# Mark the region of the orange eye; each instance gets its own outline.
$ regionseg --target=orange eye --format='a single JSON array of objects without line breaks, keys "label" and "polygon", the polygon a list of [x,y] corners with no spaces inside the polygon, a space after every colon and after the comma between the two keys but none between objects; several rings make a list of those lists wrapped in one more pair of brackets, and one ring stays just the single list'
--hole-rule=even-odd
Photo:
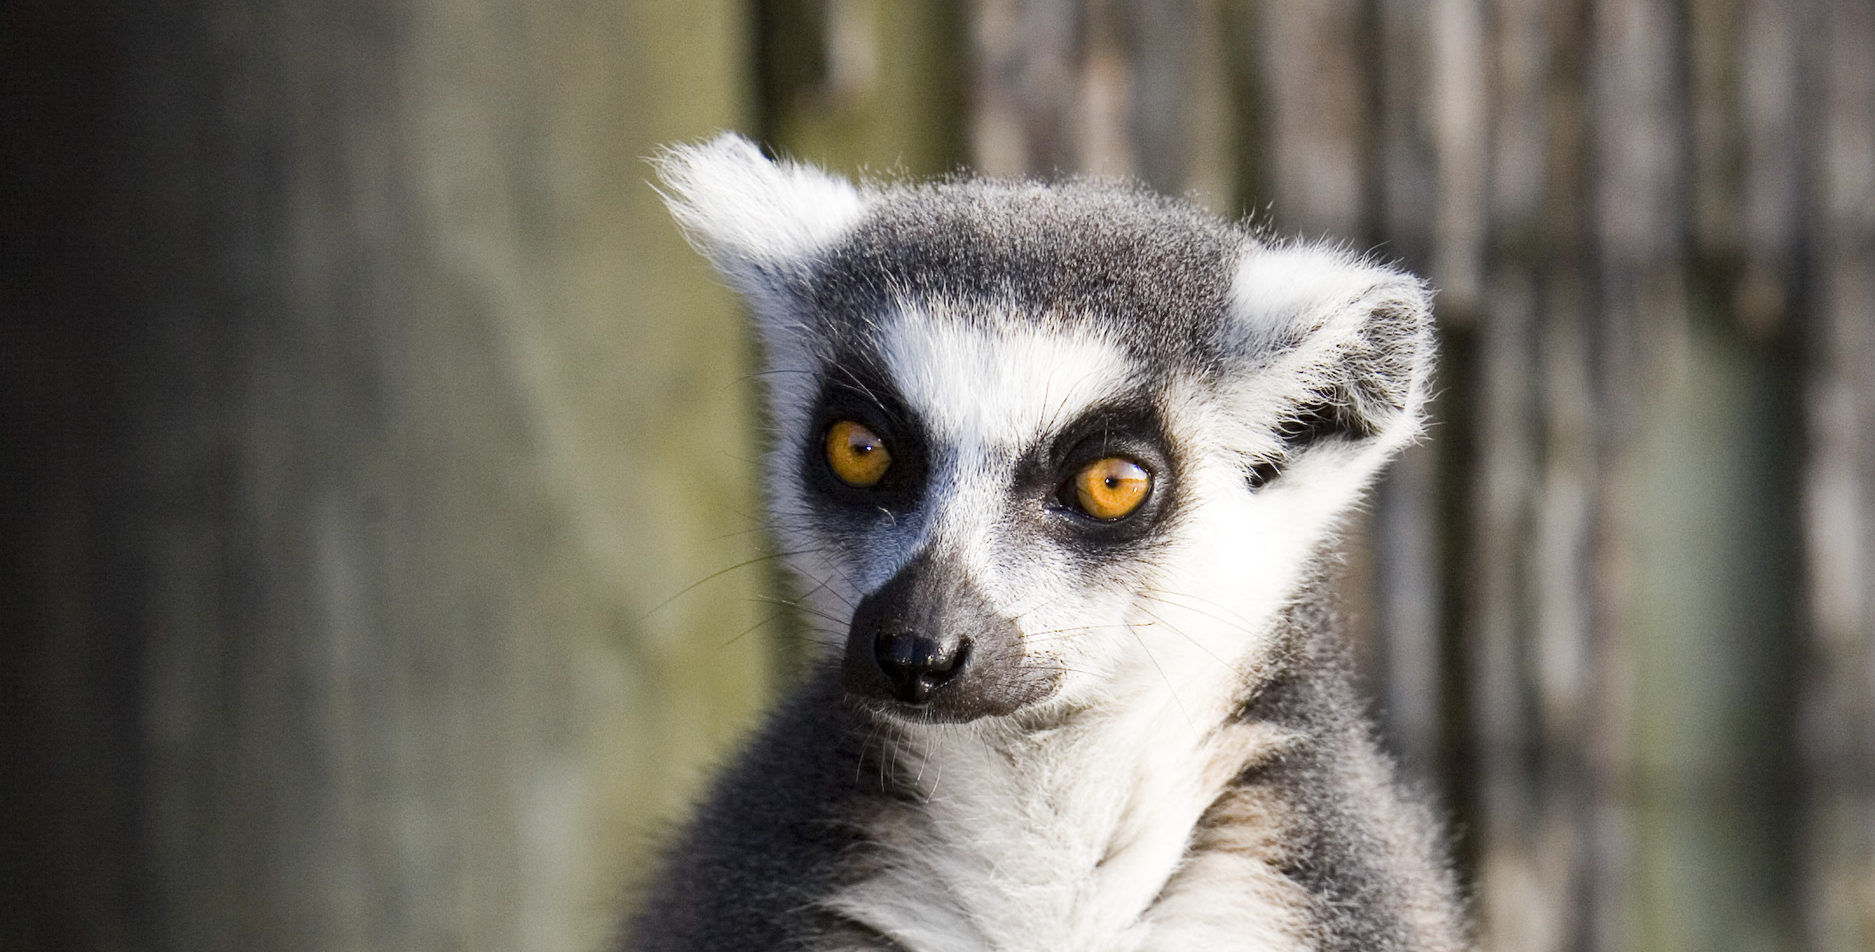
[{"label": "orange eye", "polygon": [[848,485],[858,488],[866,488],[878,484],[890,467],[892,458],[882,439],[862,424],[851,421],[838,421],[828,429],[825,440],[825,449],[828,462],[835,476]]},{"label": "orange eye", "polygon": [[1084,467],[1073,477],[1074,500],[1080,510],[1095,519],[1110,521],[1122,518],[1137,510],[1147,497],[1151,486],[1151,475],[1137,463],[1121,457],[1106,457]]}]

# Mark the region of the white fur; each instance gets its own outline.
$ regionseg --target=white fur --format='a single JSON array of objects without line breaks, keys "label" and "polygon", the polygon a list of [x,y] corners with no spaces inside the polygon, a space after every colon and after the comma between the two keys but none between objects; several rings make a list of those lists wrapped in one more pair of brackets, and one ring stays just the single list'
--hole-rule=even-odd
[{"label": "white fur", "polygon": [[[1297,900],[1272,879],[1270,896],[1243,895],[1240,878],[1224,883],[1214,870],[1185,868],[1185,853],[1194,825],[1230,778],[1217,764],[1238,762],[1239,750],[1221,751],[1218,737],[1198,729],[1163,694],[1116,706],[1109,717],[1080,722],[1056,732],[1025,736],[998,724],[928,727],[902,755],[916,760],[925,798],[919,809],[884,820],[872,833],[889,849],[887,870],[836,895],[829,905],[917,952],[1014,950],[1292,949],[1280,939],[1300,929],[1291,910]],[[1174,922],[1162,918],[1167,909],[1211,907],[1207,920]]]},{"label": "white fur", "polygon": [[753,143],[731,132],[702,143],[670,148],[652,160],[668,191],[664,194],[670,210],[689,238],[736,287],[761,309],[771,313],[785,277],[805,270],[816,256],[852,229],[865,214],[866,195],[850,182],[810,166],[767,160]]},{"label": "white fur", "polygon": [[[1266,427],[1271,415],[1335,389],[1351,364],[1359,360],[1406,360],[1409,365],[1398,375],[1413,382],[1403,408],[1359,406],[1362,415],[1382,424],[1380,431],[1354,458],[1336,457],[1335,467],[1354,466],[1357,482],[1365,482],[1377,468],[1419,433],[1432,357],[1429,292],[1417,278],[1331,249],[1315,246],[1287,245],[1247,248],[1237,268],[1230,296],[1232,315],[1250,347],[1271,347],[1271,355],[1260,370],[1231,382],[1229,398],[1240,431],[1234,439],[1245,447],[1274,439]],[[1400,335],[1416,345],[1380,355],[1365,332],[1377,313],[1391,313],[1387,319],[1417,325]],[[1314,484],[1314,473],[1287,483]]]},{"label": "white fur", "polygon": [[1027,443],[1053,435],[1095,403],[1129,387],[1133,370],[1116,344],[1091,333],[1067,333],[1009,319],[992,332],[982,328],[984,314],[968,322],[907,307],[888,329],[885,350],[890,370],[902,393],[917,407],[939,442],[971,448],[996,449],[1008,454]]},{"label": "white fur", "polygon": [[1336,305],[1347,305],[1368,283],[1350,280],[1354,270],[1346,255],[1320,245],[1253,246],[1245,251],[1234,274],[1230,297],[1231,307],[1244,329],[1261,342],[1279,338],[1299,320],[1334,310]]}]

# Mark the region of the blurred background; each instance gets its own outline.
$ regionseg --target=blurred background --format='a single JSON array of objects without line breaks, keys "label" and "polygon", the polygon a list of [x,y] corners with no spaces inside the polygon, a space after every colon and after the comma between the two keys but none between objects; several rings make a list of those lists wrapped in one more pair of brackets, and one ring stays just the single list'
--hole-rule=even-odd
[{"label": "blurred background", "polygon": [[1444,351],[1436,425],[1379,488],[1347,566],[1350,608],[1387,738],[1415,779],[1444,797],[1487,950],[1875,950],[1875,5],[1865,0],[969,0],[177,0],[155,3],[10,0],[0,13],[0,667],[0,948],[27,950],[592,950],[604,945],[658,841],[717,760],[786,684],[796,655],[756,506],[754,357],[735,304],[671,227],[646,181],[656,146],[737,128],[784,154],[879,178],[947,172],[1126,175],[1286,233],[1336,237],[1425,273],[1438,288]]}]

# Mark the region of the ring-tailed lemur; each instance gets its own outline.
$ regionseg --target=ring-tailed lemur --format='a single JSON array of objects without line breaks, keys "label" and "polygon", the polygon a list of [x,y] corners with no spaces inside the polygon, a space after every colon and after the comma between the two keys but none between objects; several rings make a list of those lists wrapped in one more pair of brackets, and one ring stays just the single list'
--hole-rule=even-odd
[{"label": "ring-tailed lemur", "polygon": [[769,162],[748,141],[730,136],[664,153],[659,164],[672,210],[686,232],[752,306],[761,333],[776,442],[767,460],[766,490],[774,529],[826,645],[818,666],[723,777],[674,849],[626,943],[633,950],[1458,950],[1468,942],[1434,822],[1401,792],[1362,712],[1323,591],[1336,525],[1384,461],[1417,433],[1433,350],[1426,288],[1413,277],[1330,249],[1265,241],[1182,204],[1117,186],[955,180],[931,185],[857,186],[807,167]]}]

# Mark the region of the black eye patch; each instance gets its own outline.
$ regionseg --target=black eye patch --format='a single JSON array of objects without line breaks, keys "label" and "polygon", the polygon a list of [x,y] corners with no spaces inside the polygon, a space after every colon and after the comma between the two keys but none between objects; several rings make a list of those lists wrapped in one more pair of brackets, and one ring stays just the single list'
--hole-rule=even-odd
[{"label": "black eye patch", "polygon": [[[1115,545],[1146,539],[1163,521],[1176,496],[1177,474],[1160,414],[1144,395],[1090,409],[1043,446],[1038,446],[1024,454],[1016,475],[1017,493],[1046,511],[1051,533],[1069,545],[1087,549],[1091,554],[1108,551]],[[1146,471],[1151,487],[1144,501],[1118,519],[1100,519],[1071,504],[1073,479],[1086,467],[1113,458],[1129,461]]]},{"label": "black eye patch", "polygon": [[1046,455],[1051,468],[1059,473],[1077,468],[1099,458],[1118,455],[1131,456],[1140,451],[1157,458],[1165,456],[1163,427],[1156,409],[1144,400],[1098,407],[1085,413],[1051,441]]},{"label": "black eye patch", "polygon": [[[902,510],[916,504],[923,490],[928,466],[928,442],[925,428],[886,376],[860,359],[835,360],[829,368],[800,450],[800,472],[803,483],[836,502],[865,511]],[[843,422],[858,423],[879,437],[890,454],[892,464],[875,483],[859,487],[838,476],[829,465],[826,447],[829,431]]]}]

